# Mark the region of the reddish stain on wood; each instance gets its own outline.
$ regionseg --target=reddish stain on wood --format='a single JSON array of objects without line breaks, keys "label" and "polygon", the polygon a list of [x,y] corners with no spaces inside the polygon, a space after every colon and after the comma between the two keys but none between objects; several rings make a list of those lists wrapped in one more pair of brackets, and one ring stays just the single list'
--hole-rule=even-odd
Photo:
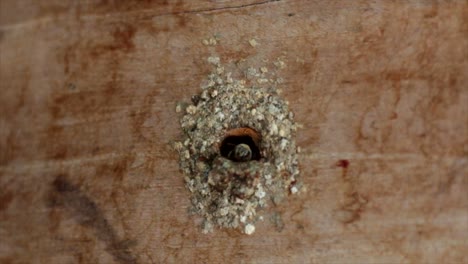
[{"label": "reddish stain on wood", "polygon": [[14,196],[12,192],[7,191],[3,190],[2,192],[4,193],[0,194],[0,211],[2,211],[8,208],[8,207],[12,201]]},{"label": "reddish stain on wood", "polygon": [[350,163],[349,164],[349,160],[343,159],[341,161],[340,159],[337,163],[337,166],[340,167],[345,168],[343,169],[347,169]]}]

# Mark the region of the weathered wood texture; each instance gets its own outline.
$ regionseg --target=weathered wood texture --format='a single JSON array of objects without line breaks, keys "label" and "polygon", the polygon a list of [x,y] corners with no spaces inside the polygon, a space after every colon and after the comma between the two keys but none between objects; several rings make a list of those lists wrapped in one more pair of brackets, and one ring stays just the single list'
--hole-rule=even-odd
[{"label": "weathered wood texture", "polygon": [[[121,1],[31,1],[1,0],[0,9],[0,263],[223,263],[468,263],[468,62],[468,5],[465,0],[353,1],[292,0],[274,1]],[[271,207],[263,211],[266,217],[251,237],[233,231],[220,230],[204,236],[197,227],[199,220],[188,215],[189,200],[170,141],[180,138],[178,118],[174,111],[175,103],[199,92],[199,85],[210,69],[204,58],[217,53],[226,63],[246,58],[249,63],[270,66],[273,59],[283,55],[288,67],[279,73],[285,80],[284,93],[303,128],[298,133],[298,142],[303,151],[301,155],[302,175],[308,190],[279,207]],[[209,47],[202,45],[201,40],[216,34],[220,37],[220,45]],[[270,222],[271,215],[283,213],[283,224]],[[247,41],[256,38],[261,46],[251,47]]]}]

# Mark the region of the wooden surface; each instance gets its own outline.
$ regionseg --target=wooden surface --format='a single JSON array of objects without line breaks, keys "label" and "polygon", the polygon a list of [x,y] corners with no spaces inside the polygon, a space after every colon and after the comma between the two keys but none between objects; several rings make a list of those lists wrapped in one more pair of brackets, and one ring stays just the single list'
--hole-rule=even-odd
[{"label": "wooden surface", "polygon": [[[286,0],[278,1],[230,0],[158,1],[57,1],[0,0],[0,263],[381,263],[468,263],[468,36],[468,4],[465,0],[353,1]],[[284,95],[303,127],[298,133],[298,144],[303,150],[300,159],[306,191],[278,207],[270,207],[263,212],[265,218],[251,237],[234,231],[220,230],[204,236],[198,228],[199,219],[188,215],[189,200],[171,143],[180,137],[178,118],[174,110],[176,102],[190,99],[211,68],[206,61],[208,55],[219,55],[226,64],[245,58],[251,63],[261,65],[283,56],[287,66],[280,74],[285,80]],[[203,46],[202,40],[217,35],[221,41],[218,46]],[[254,48],[247,41],[254,38],[260,45]],[[273,223],[271,219],[280,214],[283,221]]]}]

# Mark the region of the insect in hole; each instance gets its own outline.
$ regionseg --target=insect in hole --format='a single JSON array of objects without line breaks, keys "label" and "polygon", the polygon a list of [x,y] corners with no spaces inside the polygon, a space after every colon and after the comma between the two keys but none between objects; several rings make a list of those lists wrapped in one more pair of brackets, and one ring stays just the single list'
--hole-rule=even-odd
[{"label": "insect in hole", "polygon": [[228,153],[228,158],[232,160],[241,162],[250,161],[252,158],[252,152],[251,148],[246,144],[242,143],[237,145]]},{"label": "insect in hole", "polygon": [[254,160],[261,160],[260,151],[259,147],[261,138],[261,135],[253,129],[246,127],[242,127],[236,128],[227,131],[226,136],[221,143],[220,148],[220,154],[224,157],[236,162],[246,162]]}]

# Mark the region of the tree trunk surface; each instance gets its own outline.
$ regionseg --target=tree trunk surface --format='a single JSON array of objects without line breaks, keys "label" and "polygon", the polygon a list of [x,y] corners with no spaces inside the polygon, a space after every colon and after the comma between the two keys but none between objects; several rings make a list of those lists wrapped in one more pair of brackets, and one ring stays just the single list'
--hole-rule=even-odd
[{"label": "tree trunk surface", "polygon": [[[33,1],[1,0],[0,5],[0,263],[468,263],[468,2],[463,0],[441,1],[424,0],[402,1],[241,0],[145,1]],[[297,143],[301,148],[300,158],[302,191],[276,206],[269,206],[262,211],[265,220],[257,224],[255,233],[247,236],[236,230],[218,229],[208,234],[201,233],[199,216],[189,215],[190,201],[172,144],[182,136],[175,104],[200,92],[200,85],[212,69],[206,59],[210,56],[219,56],[227,64],[245,60],[256,65],[270,65],[279,57],[287,66],[277,74],[284,79],[281,89],[302,128],[297,131]],[[216,46],[202,41],[211,38],[218,40]]]}]

